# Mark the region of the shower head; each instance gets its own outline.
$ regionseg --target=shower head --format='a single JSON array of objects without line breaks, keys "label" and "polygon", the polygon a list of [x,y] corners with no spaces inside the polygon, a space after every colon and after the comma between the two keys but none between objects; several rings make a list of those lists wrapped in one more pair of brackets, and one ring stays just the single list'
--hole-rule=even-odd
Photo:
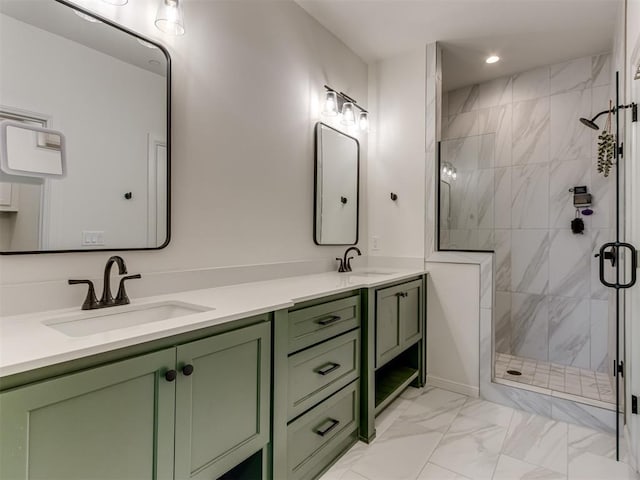
[{"label": "shower head", "polygon": [[583,117],[579,119],[582,124],[588,127],[597,131],[599,128],[597,124],[595,122],[596,119],[602,115],[609,113],[616,113],[616,108],[612,108],[614,109],[601,111],[591,119],[590,120],[586,118]]},{"label": "shower head", "polygon": [[586,126],[595,130],[599,130],[599,128],[597,124],[592,120],[590,120],[583,117],[579,119],[582,124],[586,125]]}]

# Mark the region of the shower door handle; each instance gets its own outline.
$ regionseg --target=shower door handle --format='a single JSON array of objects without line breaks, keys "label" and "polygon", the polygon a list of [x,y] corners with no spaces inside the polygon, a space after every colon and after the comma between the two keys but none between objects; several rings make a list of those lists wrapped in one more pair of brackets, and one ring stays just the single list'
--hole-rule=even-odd
[{"label": "shower door handle", "polygon": [[[601,283],[607,287],[618,289],[625,289],[635,285],[637,278],[637,251],[633,245],[623,242],[609,242],[602,245],[599,252],[596,256],[599,257],[599,278]],[[631,278],[629,282],[625,283],[615,283],[609,282],[605,279],[604,270],[604,264],[605,260],[610,260],[613,267],[617,264],[619,269],[619,253],[621,248],[625,248],[629,250],[631,254]],[[607,251],[608,247],[612,250]]]}]

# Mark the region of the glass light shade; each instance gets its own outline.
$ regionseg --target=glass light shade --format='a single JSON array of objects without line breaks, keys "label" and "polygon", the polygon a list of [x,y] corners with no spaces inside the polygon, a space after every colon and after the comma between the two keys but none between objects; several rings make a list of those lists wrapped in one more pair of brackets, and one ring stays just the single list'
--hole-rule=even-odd
[{"label": "glass light shade", "polygon": [[185,33],[182,7],[179,0],[160,0],[155,22],[156,27],[163,32],[168,34],[177,36]]},{"label": "glass light shade", "polygon": [[332,91],[327,91],[324,106],[322,113],[328,116],[335,116],[338,114],[337,107],[337,96],[336,92]]},{"label": "glass light shade", "polygon": [[128,2],[128,0],[101,0],[104,2],[113,5],[118,6],[122,6],[127,4]]},{"label": "glass light shade", "polygon": [[369,126],[368,117],[368,113],[366,112],[361,111],[359,114],[359,119],[358,121],[360,130],[364,131],[368,130],[368,124]]},{"label": "glass light shade", "polygon": [[341,123],[346,126],[351,126],[355,124],[355,113],[353,103],[349,102],[344,102],[342,109],[342,118]]},{"label": "glass light shade", "polygon": [[452,178],[455,179],[457,178],[457,172],[454,171],[451,175]]},{"label": "glass light shade", "polygon": [[447,169],[446,165],[442,167],[442,173],[445,174],[447,173]]}]

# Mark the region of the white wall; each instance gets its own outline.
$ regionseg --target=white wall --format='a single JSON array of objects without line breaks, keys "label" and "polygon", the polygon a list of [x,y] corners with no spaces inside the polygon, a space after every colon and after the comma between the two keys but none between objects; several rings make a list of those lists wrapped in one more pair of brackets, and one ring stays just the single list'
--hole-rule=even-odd
[{"label": "white wall", "polygon": [[[426,62],[425,47],[371,65],[369,73],[370,78],[369,101],[372,113],[369,146],[369,254],[375,256],[424,257],[425,199],[425,96]],[[374,248],[371,237],[378,237],[378,249]],[[398,194],[397,202],[392,201],[390,197],[391,192]]]},{"label": "white wall", "polygon": [[[67,141],[67,177],[63,180],[49,182],[50,193],[46,199],[49,230],[46,234],[45,243],[49,249],[82,249],[82,230],[104,230],[105,246],[113,248],[128,246],[142,248],[147,246],[147,156],[148,134],[165,135],[166,78],[5,15],[0,15],[0,56],[2,60],[0,104],[6,107],[38,113],[51,119],[47,127],[62,131]],[[12,250],[34,250],[33,246],[12,242]],[[124,192],[133,191],[132,200],[124,200]],[[21,209],[15,216],[24,218],[26,211]]]},{"label": "white wall", "polygon": [[429,275],[427,290],[427,383],[462,393],[477,396],[479,391],[479,353],[480,346],[479,327],[480,305],[480,266],[469,264],[439,263],[428,263]]},{"label": "white wall", "polygon": [[[173,63],[172,242],[165,250],[123,253],[131,271],[143,273],[292,261],[333,259],[344,251],[344,247],[318,247],[313,242],[313,126],[319,119],[319,101],[325,83],[366,103],[367,85],[367,67],[356,55],[293,2],[186,2],[184,6],[186,35],[174,38],[164,36],[152,25],[158,2],[150,0],[130,2],[125,7],[115,7],[97,0],[87,0],[82,3],[119,21],[124,25],[168,45]],[[62,289],[70,289],[64,283],[67,278],[98,276],[109,253],[88,253],[0,257],[1,301],[7,293],[6,285],[53,281]],[[361,246],[366,249],[366,203],[361,201]],[[366,178],[366,148],[362,148],[361,186]],[[81,302],[83,294],[79,290],[72,299]],[[366,188],[362,188],[361,199],[366,199]],[[366,136],[361,136],[361,145],[366,145]]]}]

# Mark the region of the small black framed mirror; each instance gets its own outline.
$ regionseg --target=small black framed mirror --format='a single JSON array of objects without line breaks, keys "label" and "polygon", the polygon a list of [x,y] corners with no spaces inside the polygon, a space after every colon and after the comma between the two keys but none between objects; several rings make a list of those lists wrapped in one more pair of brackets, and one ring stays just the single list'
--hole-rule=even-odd
[{"label": "small black framed mirror", "polygon": [[358,243],[359,221],[359,192],[360,148],[358,140],[326,124],[318,122],[315,127],[315,185],[314,218],[314,240],[317,245],[354,245]]}]

